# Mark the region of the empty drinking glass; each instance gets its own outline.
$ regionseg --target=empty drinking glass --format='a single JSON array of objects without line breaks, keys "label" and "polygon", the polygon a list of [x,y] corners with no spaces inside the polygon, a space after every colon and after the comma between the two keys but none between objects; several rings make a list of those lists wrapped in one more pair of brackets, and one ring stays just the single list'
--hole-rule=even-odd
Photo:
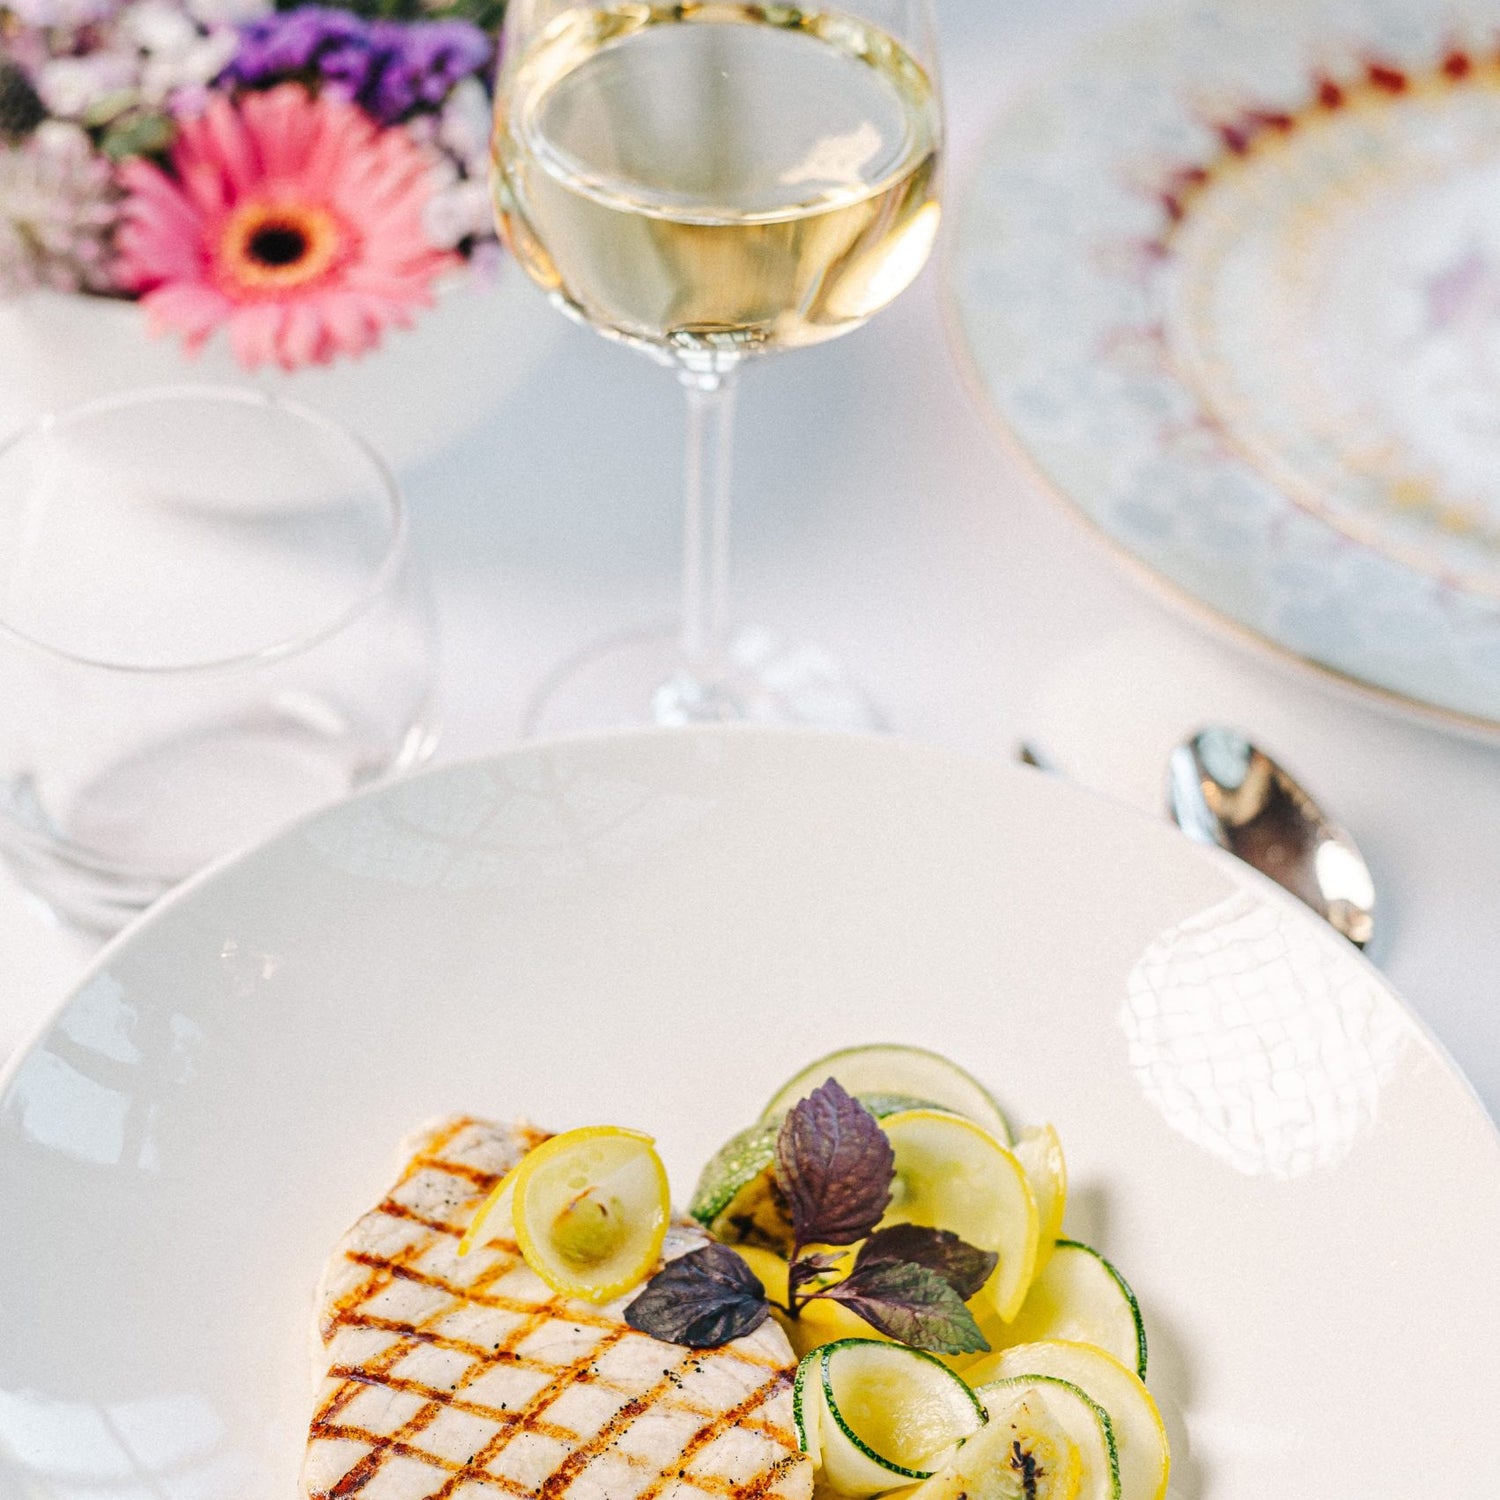
[{"label": "empty drinking glass", "polygon": [[405,512],[393,477],[363,439],[308,409],[246,389],[185,387],[140,390],[41,418],[0,446],[0,847],[26,883],[78,925],[109,932],[203,863],[326,801],[425,758],[433,748],[434,627],[426,583],[410,551]]}]

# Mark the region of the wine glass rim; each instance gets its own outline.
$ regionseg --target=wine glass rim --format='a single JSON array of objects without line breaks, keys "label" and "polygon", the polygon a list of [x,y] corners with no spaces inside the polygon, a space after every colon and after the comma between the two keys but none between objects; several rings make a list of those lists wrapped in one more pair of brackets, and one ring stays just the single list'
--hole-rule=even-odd
[{"label": "wine glass rim", "polygon": [[223,383],[177,382],[136,387],[38,414],[0,440],[0,462],[28,441],[57,432],[85,418],[155,402],[173,403],[187,399],[272,410],[334,435],[351,446],[372,472],[383,501],[390,529],[382,555],[353,599],[333,616],[304,633],[286,636],[254,649],[199,661],[161,663],[121,662],[67,649],[22,631],[0,612],[0,638],[56,661],[113,675],[164,678],[219,675],[260,667],[301,655],[343,632],[383,596],[406,561],[410,534],[409,516],[400,486],[390,465],[370,441],[347,424],[296,399],[249,387]]}]

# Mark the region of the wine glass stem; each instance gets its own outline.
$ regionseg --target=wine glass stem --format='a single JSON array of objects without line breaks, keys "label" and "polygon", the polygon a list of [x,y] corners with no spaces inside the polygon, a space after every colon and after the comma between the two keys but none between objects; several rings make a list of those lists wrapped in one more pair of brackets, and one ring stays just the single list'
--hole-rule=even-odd
[{"label": "wine glass stem", "polygon": [[713,369],[680,369],[679,376],[687,399],[683,587],[680,647],[686,674],[708,687],[722,671],[728,624],[732,447],[737,365],[723,364]]}]

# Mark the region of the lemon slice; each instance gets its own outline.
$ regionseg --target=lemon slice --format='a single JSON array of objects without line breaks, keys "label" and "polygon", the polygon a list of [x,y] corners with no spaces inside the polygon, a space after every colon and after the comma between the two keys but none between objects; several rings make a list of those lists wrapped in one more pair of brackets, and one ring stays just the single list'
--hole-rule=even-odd
[{"label": "lemon slice", "polygon": [[1017,1376],[1054,1376],[1076,1385],[1109,1414],[1116,1442],[1121,1486],[1121,1500],[1162,1500],[1166,1493],[1170,1464],[1166,1434],[1157,1405],[1138,1376],[1113,1356],[1091,1345],[1061,1340],[1045,1340],[1017,1346],[989,1355],[965,1375],[981,1389],[995,1381]]},{"label": "lemon slice", "polygon": [[532,1150],[514,1170],[512,1210],[517,1240],[526,1262],[556,1293],[603,1303],[630,1289],[649,1274],[658,1261],[670,1213],[668,1178],[650,1136],[616,1127],[588,1127],[557,1135]]},{"label": "lemon slice", "polygon": [[[505,1174],[480,1206],[461,1238],[457,1250],[459,1257],[467,1256],[477,1244],[488,1243],[488,1238],[510,1238],[514,1233],[513,1209],[515,1180],[519,1165]],[[492,1219],[494,1223],[493,1233],[486,1238]]]},{"label": "lemon slice", "polygon": [[1040,1383],[1012,1391],[1008,1399],[992,1398],[988,1424],[965,1443],[951,1462],[931,1478],[914,1487],[897,1491],[888,1500],[1079,1500],[1084,1470],[1079,1450],[1058,1418]]},{"label": "lemon slice", "polygon": [[868,1339],[845,1339],[826,1345],[802,1358],[794,1386],[794,1410],[800,1390],[802,1415],[798,1422],[799,1442],[820,1461],[824,1480],[843,1496],[864,1497],[885,1493],[906,1481],[925,1480],[949,1461],[962,1442],[986,1423],[986,1411],[965,1382],[929,1354],[895,1343]]},{"label": "lemon slice", "polygon": [[989,1092],[971,1075],[938,1053],[905,1045],[881,1044],[853,1047],[834,1052],[805,1067],[777,1091],[761,1114],[762,1122],[779,1117],[832,1076],[848,1092],[858,1097],[883,1096],[923,1102],[926,1106],[954,1111],[984,1126],[1005,1143],[1011,1139],[1005,1117]]},{"label": "lemon slice", "polygon": [[885,1223],[909,1222],[950,1231],[979,1248],[998,1253],[997,1268],[981,1294],[1002,1318],[1011,1318],[1022,1304],[1033,1273],[1038,1241],[1038,1212],[1034,1192],[1017,1157],[988,1131],[959,1115],[924,1109],[901,1112],[880,1122],[895,1153],[895,1177]]},{"label": "lemon slice", "polygon": [[1039,1392],[1052,1416],[1078,1451],[1080,1462],[1079,1500],[1122,1500],[1117,1446],[1110,1417],[1102,1407],[1072,1382],[1053,1376],[1031,1375],[998,1380],[975,1392],[993,1415],[1009,1408],[1017,1393]]},{"label": "lemon slice", "polygon": [[1026,1173],[1036,1199],[1038,1212],[1038,1243],[1035,1272],[1039,1274],[1049,1261],[1061,1233],[1067,1194],[1066,1164],[1060,1140],[1054,1127],[1049,1124],[1023,1130],[1013,1146],[1013,1151]]}]

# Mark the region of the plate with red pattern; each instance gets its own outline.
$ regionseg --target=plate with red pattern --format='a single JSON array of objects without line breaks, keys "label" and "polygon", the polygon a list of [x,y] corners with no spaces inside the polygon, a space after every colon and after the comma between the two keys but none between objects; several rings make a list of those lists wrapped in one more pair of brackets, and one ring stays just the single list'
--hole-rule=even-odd
[{"label": "plate with red pattern", "polygon": [[1500,101],[1500,14],[1480,0],[1222,0],[1149,15],[1105,37],[1005,114],[985,144],[960,206],[950,273],[962,340],[982,393],[1051,483],[1117,546],[1192,601],[1285,652],[1462,729],[1500,730]]}]

